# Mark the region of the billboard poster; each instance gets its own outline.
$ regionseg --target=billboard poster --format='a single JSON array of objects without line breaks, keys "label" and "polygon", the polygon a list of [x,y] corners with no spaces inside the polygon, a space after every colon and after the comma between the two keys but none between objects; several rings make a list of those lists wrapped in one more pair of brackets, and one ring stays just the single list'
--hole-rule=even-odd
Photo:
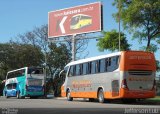
[{"label": "billboard poster", "polygon": [[97,2],[89,4],[73,7],[59,10],[49,12],[48,15],[48,38],[58,37],[62,36],[73,35],[85,33],[101,31],[102,27],[101,26],[102,19],[101,18],[101,4],[100,2]]}]

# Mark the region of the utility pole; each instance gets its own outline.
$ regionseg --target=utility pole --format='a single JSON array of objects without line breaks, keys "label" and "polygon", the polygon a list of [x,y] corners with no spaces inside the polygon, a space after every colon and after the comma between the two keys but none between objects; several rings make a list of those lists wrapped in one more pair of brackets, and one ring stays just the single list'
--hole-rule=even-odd
[{"label": "utility pole", "polygon": [[76,59],[76,41],[75,36],[77,35],[73,35],[72,38],[72,61],[75,61]]},{"label": "utility pole", "polygon": [[120,38],[121,40],[120,28],[120,24],[121,12],[121,0],[119,0],[118,3],[119,10],[118,15],[119,27],[119,51],[121,51],[121,46],[120,48],[121,43]]},{"label": "utility pole", "polygon": [[47,75],[46,70],[47,66],[47,62],[46,51],[45,53],[45,92],[44,90],[45,94],[46,97],[46,87]]}]

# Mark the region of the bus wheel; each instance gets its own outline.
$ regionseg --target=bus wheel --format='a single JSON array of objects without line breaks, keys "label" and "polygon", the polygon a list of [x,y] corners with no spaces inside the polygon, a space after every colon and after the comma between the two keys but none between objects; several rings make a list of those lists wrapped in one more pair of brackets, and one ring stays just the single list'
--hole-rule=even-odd
[{"label": "bus wheel", "polygon": [[67,99],[68,101],[72,101],[73,99],[71,96],[69,89],[67,92]]},{"label": "bus wheel", "polygon": [[126,104],[131,103],[136,103],[136,99],[122,99],[122,102]]},{"label": "bus wheel", "polygon": [[10,98],[7,96],[7,92],[5,95],[5,98]]},{"label": "bus wheel", "polygon": [[18,91],[17,90],[16,96],[18,100],[20,97],[20,95]]},{"label": "bus wheel", "polygon": [[98,92],[98,100],[100,103],[104,103],[105,102],[103,90],[101,88]]},{"label": "bus wheel", "polygon": [[17,99],[24,99],[25,97],[26,96],[21,96],[19,91],[17,91],[17,96],[16,94]]},{"label": "bus wheel", "polygon": [[94,102],[95,99],[93,98],[89,98],[89,102]]}]

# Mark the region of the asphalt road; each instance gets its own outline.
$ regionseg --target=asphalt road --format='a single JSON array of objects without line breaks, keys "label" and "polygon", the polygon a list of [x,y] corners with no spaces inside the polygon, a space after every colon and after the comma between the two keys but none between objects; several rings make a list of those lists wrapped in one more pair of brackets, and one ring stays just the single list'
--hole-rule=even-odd
[{"label": "asphalt road", "polygon": [[86,100],[80,99],[76,99],[73,101],[66,101],[66,99],[64,98],[44,99],[23,99],[9,98],[7,99],[3,97],[0,97],[0,114],[79,114],[124,114],[131,114],[135,113],[139,114],[142,113],[146,114],[146,113],[150,114],[152,113],[157,114],[155,113],[160,114],[160,103],[156,103],[146,102],[141,101],[133,104],[124,104],[120,101],[113,101],[110,103],[106,103],[102,104],[95,101],[96,102],[89,102]]}]

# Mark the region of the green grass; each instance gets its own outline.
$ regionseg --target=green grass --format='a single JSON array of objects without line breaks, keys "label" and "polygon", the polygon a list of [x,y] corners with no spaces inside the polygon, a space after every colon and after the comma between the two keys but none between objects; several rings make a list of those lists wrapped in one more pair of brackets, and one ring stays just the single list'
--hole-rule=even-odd
[{"label": "green grass", "polygon": [[155,96],[157,97],[153,98],[146,99],[147,101],[151,101],[160,102],[160,96]]}]

